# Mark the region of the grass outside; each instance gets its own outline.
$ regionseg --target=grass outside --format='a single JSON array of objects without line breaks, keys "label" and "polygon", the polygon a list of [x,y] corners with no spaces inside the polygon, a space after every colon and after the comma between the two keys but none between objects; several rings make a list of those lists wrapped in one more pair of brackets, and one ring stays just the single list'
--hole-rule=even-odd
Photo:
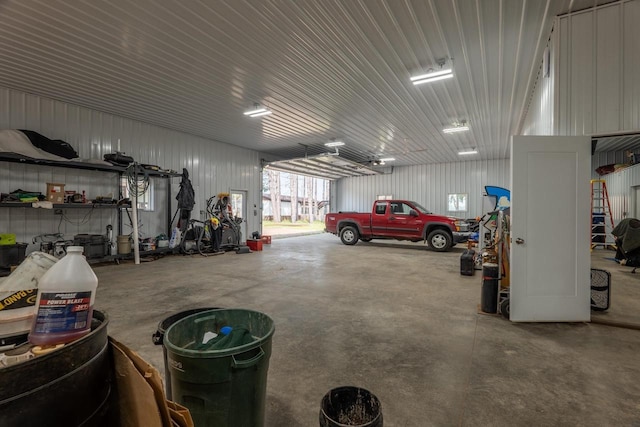
[{"label": "grass outside", "polygon": [[324,221],[315,221],[310,224],[306,221],[298,221],[294,223],[290,221],[283,221],[278,223],[271,221],[263,221],[263,234],[268,235],[291,235],[296,234],[319,233],[324,231]]}]

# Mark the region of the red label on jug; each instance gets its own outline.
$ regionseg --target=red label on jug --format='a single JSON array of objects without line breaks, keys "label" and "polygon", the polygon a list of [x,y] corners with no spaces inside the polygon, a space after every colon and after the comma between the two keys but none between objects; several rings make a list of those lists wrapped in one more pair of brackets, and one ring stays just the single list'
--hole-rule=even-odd
[{"label": "red label on jug", "polygon": [[90,309],[91,291],[83,292],[51,293],[42,293],[38,308],[36,322],[34,332],[39,333],[49,333],[72,332],[89,328],[88,321]]}]

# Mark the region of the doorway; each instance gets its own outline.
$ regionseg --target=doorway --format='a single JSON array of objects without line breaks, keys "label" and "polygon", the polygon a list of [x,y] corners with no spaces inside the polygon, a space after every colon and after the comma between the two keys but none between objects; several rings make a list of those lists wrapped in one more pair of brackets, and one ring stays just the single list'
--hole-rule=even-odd
[{"label": "doorway", "polygon": [[243,220],[240,225],[241,235],[239,241],[241,243],[246,241],[247,235],[247,223],[246,225],[247,217],[247,190],[235,190],[231,189],[230,192],[230,201],[232,209],[232,215]]}]

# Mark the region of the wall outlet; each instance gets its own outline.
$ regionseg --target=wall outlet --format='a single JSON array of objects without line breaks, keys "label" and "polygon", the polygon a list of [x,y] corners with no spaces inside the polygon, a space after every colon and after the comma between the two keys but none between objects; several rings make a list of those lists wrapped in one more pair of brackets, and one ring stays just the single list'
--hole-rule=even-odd
[{"label": "wall outlet", "polygon": [[61,209],[54,209],[54,215],[63,215],[63,210]]}]

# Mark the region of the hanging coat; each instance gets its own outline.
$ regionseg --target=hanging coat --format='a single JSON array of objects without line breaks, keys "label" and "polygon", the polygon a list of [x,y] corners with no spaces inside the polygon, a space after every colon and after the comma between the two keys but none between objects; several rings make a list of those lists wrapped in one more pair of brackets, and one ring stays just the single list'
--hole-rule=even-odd
[{"label": "hanging coat", "polygon": [[182,178],[180,184],[180,189],[176,197],[178,204],[179,209],[191,211],[195,204],[195,194],[191,182],[189,178],[189,174],[186,168],[183,168]]}]

